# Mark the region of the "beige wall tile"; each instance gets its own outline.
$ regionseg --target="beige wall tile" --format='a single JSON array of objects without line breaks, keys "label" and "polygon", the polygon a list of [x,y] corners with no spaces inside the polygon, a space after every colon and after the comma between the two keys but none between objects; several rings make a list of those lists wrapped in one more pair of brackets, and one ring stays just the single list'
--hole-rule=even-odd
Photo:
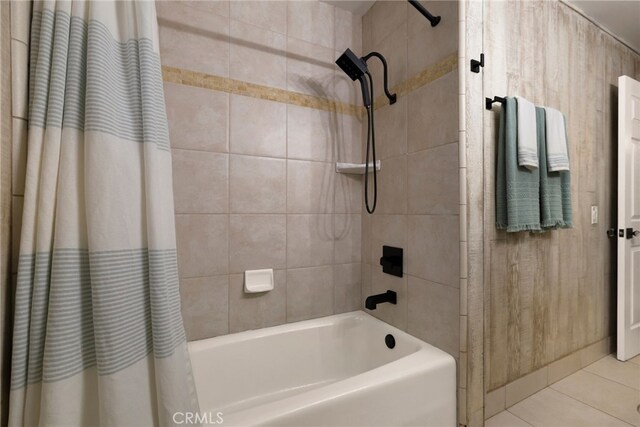
[{"label": "beige wall tile", "polygon": [[337,214],[333,216],[334,218],[334,263],[359,263],[361,260],[361,214],[351,214],[347,215]]},{"label": "beige wall tile", "polygon": [[176,233],[180,278],[187,278],[219,275],[228,273],[228,224],[229,220],[228,215],[178,214],[176,218]]},{"label": "beige wall tile", "polygon": [[408,332],[449,353],[455,357],[459,355],[460,330],[459,323],[459,313],[457,309],[459,305],[459,290],[455,288],[430,282],[409,276],[408,281]]},{"label": "beige wall tile", "polygon": [[229,13],[230,1],[226,0],[209,0],[205,1],[199,0],[161,0],[156,3],[158,16],[164,17],[171,16],[172,8],[163,3],[171,3],[169,2],[180,3],[183,7],[185,6],[206,12],[216,14],[227,18],[231,15]]},{"label": "beige wall tile", "polygon": [[407,303],[408,299],[407,288],[407,275],[401,278],[383,273],[380,266],[376,265],[371,267],[371,283],[369,287],[363,287],[363,306],[367,296],[383,293],[389,290],[397,292],[397,305],[387,303],[379,304],[375,310],[364,310],[368,313],[396,327],[405,331],[407,330]]},{"label": "beige wall tile", "polygon": [[363,52],[368,52],[372,50],[373,42],[373,13],[371,7],[362,17],[362,46]]},{"label": "beige wall tile", "polygon": [[457,141],[458,137],[458,115],[454,112],[458,112],[458,97],[454,95],[458,93],[458,84],[457,71],[454,71],[408,94],[408,111],[412,112],[408,117],[408,151],[413,152]]},{"label": "beige wall tile", "polygon": [[408,213],[413,214],[459,214],[459,184],[458,161],[458,144],[454,143],[443,146],[414,153],[408,157]]},{"label": "beige wall tile", "polygon": [[334,50],[332,49],[289,37],[287,40],[287,89],[296,92],[309,94],[330,99],[334,98]]},{"label": "beige wall tile", "polygon": [[286,267],[286,222],[285,215],[236,215],[232,214],[230,220],[230,272],[235,273],[241,273],[248,270],[272,268],[277,269],[282,269]]},{"label": "beige wall tile", "polygon": [[291,1],[287,3],[288,8],[287,21],[288,35],[305,41],[333,49],[334,35],[334,10],[333,6],[317,1]]},{"label": "beige wall tile", "polygon": [[[207,12],[201,8],[196,8],[178,1],[157,1],[161,60],[163,65],[171,66],[225,77],[229,75],[229,19],[214,13]],[[204,56],[202,52],[208,53]]]},{"label": "beige wall tile", "polygon": [[361,272],[362,268],[360,263],[354,263],[350,264],[338,264],[333,266],[334,296],[334,313],[340,313],[347,312],[361,309],[363,304],[362,298],[361,279]]},{"label": "beige wall tile", "polygon": [[359,163],[364,161],[364,146],[365,142],[362,135],[363,119],[352,115],[336,114],[332,114],[332,126],[335,126],[336,131],[334,137],[334,142],[333,146],[335,154],[336,161],[345,162]]},{"label": "beige wall tile", "polygon": [[408,14],[408,49],[411,53],[408,57],[408,76],[417,74],[426,68],[458,50],[458,1],[423,1],[420,3],[433,14],[442,17],[441,21],[436,27],[432,27],[429,22],[416,10],[409,6]]},{"label": "beige wall tile", "polygon": [[229,94],[220,92],[169,83],[165,83],[164,88],[171,143],[172,148],[178,148],[220,152],[225,153],[229,151],[228,135],[229,121]]},{"label": "beige wall tile", "polygon": [[321,267],[315,267],[287,270],[287,321],[291,322],[326,316],[333,314],[334,299],[333,278],[333,266],[323,266]]},{"label": "beige wall tile", "polygon": [[[378,205],[376,212],[382,214],[405,214],[407,210],[407,156],[400,156],[393,158],[387,159],[381,162],[381,169],[378,173]],[[371,195],[369,201],[372,206],[373,200],[373,180],[371,180],[369,188]]]},{"label": "beige wall tile", "polygon": [[[341,102],[357,106],[362,109],[363,114],[366,112],[362,106],[362,98],[360,84],[351,80],[336,64],[334,70],[333,84],[334,90],[334,97]],[[335,51],[334,55],[334,59],[336,59],[345,51]],[[357,55],[360,51],[354,51]]]},{"label": "beige wall tile", "polygon": [[229,76],[233,79],[286,89],[286,37],[281,34],[231,19],[230,28],[230,35],[231,39]]},{"label": "beige wall tile", "polygon": [[378,158],[382,160],[407,154],[407,97],[401,97],[394,105],[381,107],[375,111],[376,137],[376,153]]},{"label": "beige wall tile", "polygon": [[331,113],[320,111],[313,109],[289,105],[287,108],[287,155],[289,159],[313,160],[330,162],[335,159],[335,151],[338,143],[334,117]]},{"label": "beige wall tile", "polygon": [[505,387],[501,387],[497,389],[486,394],[484,401],[484,406],[485,418],[490,418],[499,413],[505,410],[506,395],[505,394]]},{"label": "beige wall tile", "polygon": [[516,403],[537,392],[547,386],[548,372],[547,367],[544,367],[520,378],[506,385],[505,392],[505,402],[507,409]]},{"label": "beige wall tile", "polygon": [[286,161],[282,159],[237,155],[232,155],[230,159],[230,208],[232,213],[285,213],[286,209]]},{"label": "beige wall tile", "polygon": [[406,274],[407,268],[407,262],[408,256],[407,249],[408,236],[407,231],[408,217],[404,215],[388,215],[376,214],[371,217],[372,223],[370,237],[371,247],[369,252],[371,256],[367,261],[373,265],[379,265],[379,261],[382,256],[382,245],[399,247],[404,249],[404,260],[403,270]]},{"label": "beige wall tile", "polygon": [[[225,295],[215,301],[226,299],[226,322],[216,320],[190,326],[189,339],[267,326],[357,309],[361,306],[361,225],[362,177],[336,176],[334,161],[362,161],[361,118],[316,109],[291,106],[287,115],[287,104],[166,82],[166,100],[174,158],[176,221],[180,273],[187,296],[190,305],[208,303],[198,300],[205,279],[233,272]],[[244,2],[188,2],[161,2],[158,7],[163,65],[319,96],[331,100],[359,100],[359,88],[350,81],[342,87],[336,84],[336,41],[361,51],[361,19],[324,3]],[[247,268],[276,268],[276,290],[262,295],[244,295],[241,273]],[[324,266],[289,270],[293,291],[286,281],[287,243],[294,266]],[[307,238],[288,242],[288,235]],[[196,308],[204,317],[207,311]],[[334,266],[334,257],[342,264]],[[227,204],[217,203],[223,197]]]},{"label": "beige wall tile", "polygon": [[268,292],[248,294],[244,292],[244,274],[234,274],[230,276],[229,287],[229,327],[230,333],[238,332],[251,329],[257,329],[281,324],[286,322],[286,271],[277,269],[274,273],[274,289]]},{"label": "beige wall tile", "polygon": [[[428,280],[455,287],[459,287],[459,254],[458,217],[447,215],[410,215],[408,222],[408,262],[407,269],[410,274]],[[437,244],[430,244],[430,242],[437,242]]]},{"label": "beige wall tile", "polygon": [[236,95],[231,95],[230,100],[230,149],[232,153],[276,157],[286,157],[286,105],[281,103]]},{"label": "beige wall tile", "polygon": [[180,289],[183,319],[188,340],[197,340],[222,335],[229,333],[228,308],[228,276],[205,277],[181,280]]},{"label": "beige wall tile", "polygon": [[329,213],[333,211],[335,172],[335,166],[331,163],[310,162],[306,161],[287,160],[287,213]]},{"label": "beige wall tile", "polygon": [[357,54],[362,54],[362,17],[351,13],[338,7],[334,7],[335,18],[335,22],[334,26],[335,36],[334,42],[335,50],[341,53],[348,48],[349,48]]},{"label": "beige wall tile", "polygon": [[28,117],[28,85],[29,71],[28,73],[29,49],[25,43],[15,40],[11,40],[11,75],[12,81],[11,85],[12,91],[12,116],[27,119]]},{"label": "beige wall tile", "polygon": [[287,14],[287,1],[232,1],[230,5],[231,18],[245,23],[252,24],[282,34],[286,34]]},{"label": "beige wall tile", "polygon": [[372,290],[373,282],[372,284],[373,267],[371,264],[363,262],[361,263],[362,269],[361,267],[362,285],[362,296],[363,308],[364,306],[364,302],[365,298],[373,293]]},{"label": "beige wall tile", "polygon": [[229,155],[216,153],[189,150],[173,149],[172,156],[174,199],[176,213],[227,213],[229,209],[229,197],[228,186],[229,182],[228,169]]},{"label": "beige wall tile", "polygon": [[[388,84],[390,89],[406,81],[408,76],[407,73],[407,59],[408,55],[407,48],[407,25],[405,21],[395,28],[376,45],[376,50],[384,56],[388,64]],[[374,80],[374,99],[383,94],[384,87],[383,68],[381,61],[375,58],[371,58],[367,63]]]},{"label": "beige wall tile", "polygon": [[550,384],[554,383],[567,376],[577,371],[581,368],[580,363],[580,352],[576,352],[565,357],[555,361],[548,365],[548,383]]},{"label": "beige wall tile", "polygon": [[372,229],[373,215],[365,214],[363,209],[361,223],[362,221],[362,244],[361,242],[362,250],[362,256],[361,258],[363,263],[371,264],[372,254],[371,255],[372,241]]},{"label": "beige wall tile", "polygon": [[380,44],[393,30],[407,22],[407,3],[394,1],[377,1],[372,7],[369,12],[371,15],[371,34],[372,38],[371,42],[376,46]]},{"label": "beige wall tile", "polygon": [[363,178],[360,176],[348,174],[336,174],[335,178],[334,201],[334,209],[335,213],[362,213],[363,195]]},{"label": "beige wall tile", "polygon": [[12,191],[13,195],[23,195],[25,182],[27,157],[27,146],[28,142],[27,137],[27,121],[22,119],[12,118],[12,174],[11,178],[12,182]]},{"label": "beige wall tile", "polygon": [[319,265],[328,265],[333,263],[334,240],[333,221],[333,215],[287,215],[287,268],[292,268],[307,267]]}]

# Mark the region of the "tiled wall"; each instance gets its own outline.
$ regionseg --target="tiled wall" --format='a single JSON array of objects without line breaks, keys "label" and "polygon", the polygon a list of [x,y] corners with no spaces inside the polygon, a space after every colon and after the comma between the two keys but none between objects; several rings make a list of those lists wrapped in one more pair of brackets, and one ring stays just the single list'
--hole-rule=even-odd
[{"label": "tiled wall", "polygon": [[[455,66],[446,74],[399,97],[397,103],[376,109],[377,154],[382,163],[378,178],[378,206],[373,216],[363,212],[363,297],[390,289],[398,293],[398,305],[381,305],[372,314],[450,353],[457,359],[460,351],[459,232],[458,129],[458,74]],[[441,23],[435,28],[420,14],[405,2],[377,1],[363,18],[363,54],[373,50],[383,53],[389,63],[389,83],[392,88],[453,56],[454,64],[457,60],[458,11],[456,2],[422,2],[432,13],[443,16]],[[399,278],[383,273],[379,264],[383,244],[404,248],[404,277]],[[382,68],[375,58],[368,61],[374,77],[376,98],[382,92]]]},{"label": "tiled wall", "polygon": [[[357,115],[339,113],[330,106],[336,103],[354,104],[358,98],[355,85],[334,66],[334,59],[347,47],[361,51],[361,20],[344,11],[316,1],[244,2],[158,2],[162,66],[181,69],[183,84],[165,82],[165,94],[172,143],[177,236],[183,312],[188,338],[192,340],[360,309],[361,305],[361,178],[335,174],[335,161],[361,161],[361,123]],[[243,271],[270,267],[275,270],[275,289],[265,294],[251,295],[243,294]],[[300,93],[319,104],[310,108],[290,100]],[[218,91],[196,82],[204,74],[217,83]]]}]

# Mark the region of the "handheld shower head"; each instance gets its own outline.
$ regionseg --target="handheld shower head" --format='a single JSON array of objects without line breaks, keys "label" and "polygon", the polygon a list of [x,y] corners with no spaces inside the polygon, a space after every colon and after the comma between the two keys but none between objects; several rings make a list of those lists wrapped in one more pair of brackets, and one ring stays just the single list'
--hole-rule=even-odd
[{"label": "handheld shower head", "polygon": [[391,94],[388,89],[387,63],[383,55],[377,52],[371,52],[360,59],[349,49],[346,50],[335,62],[353,81],[358,80],[360,83],[362,91],[363,102],[366,109],[368,119],[367,142],[365,161],[364,195],[366,210],[370,214],[375,211],[377,199],[377,173],[375,167],[373,169],[373,182],[374,188],[373,195],[374,197],[372,206],[369,205],[369,200],[368,181],[370,151],[374,166],[376,164],[375,143],[374,109],[372,107],[373,89],[374,91],[373,80],[367,66],[367,60],[374,56],[380,60],[383,66],[384,88],[385,94],[389,100],[389,104],[394,104],[396,101],[396,94]]},{"label": "handheld shower head", "polygon": [[369,70],[364,60],[355,55],[350,49],[346,49],[346,51],[336,60],[336,64],[354,81],[362,78],[364,74]]},{"label": "handheld shower head", "polygon": [[336,63],[353,81],[358,80],[361,86],[364,106],[367,108],[371,107],[371,99],[367,82],[364,75],[368,73],[368,68],[365,61],[354,54],[348,47],[345,52],[336,60]]}]

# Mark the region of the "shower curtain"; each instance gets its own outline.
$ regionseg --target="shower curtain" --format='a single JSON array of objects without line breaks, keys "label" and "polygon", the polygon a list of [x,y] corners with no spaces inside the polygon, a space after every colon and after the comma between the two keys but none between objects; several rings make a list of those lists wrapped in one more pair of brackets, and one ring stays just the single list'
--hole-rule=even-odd
[{"label": "shower curtain", "polygon": [[15,310],[10,400],[10,425],[144,426],[176,424],[186,418],[179,413],[196,412],[198,407],[180,309],[175,238],[170,149],[164,103],[154,1],[59,1],[34,3],[31,38],[28,155]]}]

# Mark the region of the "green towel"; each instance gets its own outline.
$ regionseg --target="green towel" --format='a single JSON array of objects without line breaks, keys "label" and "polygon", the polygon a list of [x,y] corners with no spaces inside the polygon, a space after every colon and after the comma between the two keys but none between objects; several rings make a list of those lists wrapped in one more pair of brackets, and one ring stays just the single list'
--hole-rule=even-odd
[{"label": "green towel", "polygon": [[538,141],[538,147],[540,174],[540,209],[541,225],[543,229],[572,228],[572,213],[570,179],[570,171],[548,172],[547,168],[545,112],[544,108],[536,107],[536,118]]},{"label": "green towel", "polygon": [[498,229],[504,229],[508,232],[527,231],[541,231],[540,214],[540,177],[539,168],[532,170],[518,166],[517,135],[517,111],[516,98],[508,97],[501,110],[497,161],[496,184],[496,225]]}]

